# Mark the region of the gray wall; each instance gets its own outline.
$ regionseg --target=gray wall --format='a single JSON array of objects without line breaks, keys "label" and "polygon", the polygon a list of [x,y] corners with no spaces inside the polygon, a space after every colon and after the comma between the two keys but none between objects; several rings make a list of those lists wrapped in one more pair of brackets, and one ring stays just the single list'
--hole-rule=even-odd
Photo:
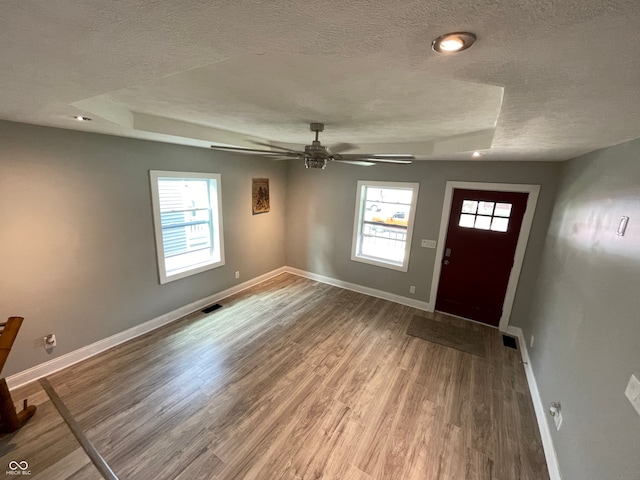
[{"label": "gray wall", "polygon": [[[284,265],[284,218],[287,170],[286,162],[272,162],[236,155],[226,155],[203,149],[4,122],[0,122],[0,318],[23,316],[25,321],[2,375],[7,376],[72,351]],[[221,173],[226,266],[160,286],[158,279],[148,173],[150,169]],[[251,215],[251,177],[269,177],[271,190],[271,213]],[[56,333],[58,346],[51,355],[45,352],[41,338],[48,333]],[[233,278],[236,270],[241,272],[240,281]]]},{"label": "gray wall", "polygon": [[[595,152],[566,163],[562,182],[547,236],[535,298],[530,318],[522,323],[527,343],[533,333],[535,341],[530,353],[542,400],[546,407],[553,401],[561,401],[564,421],[559,433],[548,418],[564,480],[640,479],[640,418],[623,394],[631,374],[640,375],[640,140]],[[620,216],[630,216],[630,222],[625,237],[615,236]]]},{"label": "gray wall", "polygon": [[[438,239],[446,181],[464,181],[533,184],[541,184],[541,192],[510,323],[517,324],[526,316],[531,304],[531,293],[537,277],[540,256],[551,212],[561,165],[557,163],[499,162],[415,162],[410,165],[397,166],[383,165],[368,167],[332,163],[324,170],[308,170],[299,164],[291,164],[289,174],[287,221],[287,265],[304,270],[426,302],[430,301],[430,291],[435,261],[435,250],[420,247],[421,239]],[[414,231],[408,273],[401,272],[350,260],[357,185],[357,180],[411,181],[420,183]],[[415,295],[408,294],[410,285],[417,286]]]}]

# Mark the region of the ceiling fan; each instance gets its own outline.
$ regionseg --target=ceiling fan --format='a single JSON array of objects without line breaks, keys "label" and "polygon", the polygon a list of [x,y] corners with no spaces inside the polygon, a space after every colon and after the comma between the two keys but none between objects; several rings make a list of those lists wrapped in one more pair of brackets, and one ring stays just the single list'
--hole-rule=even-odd
[{"label": "ceiling fan", "polygon": [[346,154],[342,152],[354,149],[354,145],[343,143],[328,147],[322,145],[318,138],[319,132],[324,130],[324,123],[310,123],[310,130],[315,132],[315,138],[310,145],[306,145],[303,151],[294,150],[265,143],[254,142],[258,145],[268,147],[272,150],[253,149],[238,147],[231,147],[212,145],[211,148],[224,151],[243,152],[268,156],[277,160],[295,158],[304,160],[305,168],[317,168],[324,169],[329,161],[353,164],[363,166],[371,166],[379,163],[402,164],[411,164],[415,156],[407,154]]}]

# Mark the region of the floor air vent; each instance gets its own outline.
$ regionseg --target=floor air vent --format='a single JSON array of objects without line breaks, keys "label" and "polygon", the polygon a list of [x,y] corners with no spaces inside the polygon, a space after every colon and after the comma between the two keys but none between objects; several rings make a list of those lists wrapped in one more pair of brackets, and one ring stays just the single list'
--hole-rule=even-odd
[{"label": "floor air vent", "polygon": [[511,336],[503,335],[503,345],[507,347],[512,348],[518,350],[517,345],[516,338]]},{"label": "floor air vent", "polygon": [[222,305],[218,304],[214,304],[214,305],[209,306],[202,310],[202,313],[210,313],[220,308],[222,308]]}]

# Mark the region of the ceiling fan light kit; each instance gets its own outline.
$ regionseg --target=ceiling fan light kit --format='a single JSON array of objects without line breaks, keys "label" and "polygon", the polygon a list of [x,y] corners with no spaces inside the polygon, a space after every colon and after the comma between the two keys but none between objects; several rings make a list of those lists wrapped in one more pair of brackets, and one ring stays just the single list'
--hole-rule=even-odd
[{"label": "ceiling fan light kit", "polygon": [[407,154],[345,154],[339,153],[354,149],[353,145],[344,143],[328,148],[322,145],[318,138],[324,127],[324,123],[310,123],[310,130],[315,132],[315,138],[310,145],[304,146],[304,151],[292,150],[288,148],[256,142],[258,145],[269,146],[271,150],[254,149],[239,147],[231,147],[211,145],[212,149],[232,152],[271,156],[276,160],[281,160],[294,158],[304,160],[305,168],[325,169],[329,161],[352,164],[363,166],[371,166],[378,163],[411,164],[415,156]]},{"label": "ceiling fan light kit", "polygon": [[325,169],[327,164],[327,160],[325,159],[313,158],[314,157],[305,156],[304,158],[304,162],[305,168],[314,168]]}]

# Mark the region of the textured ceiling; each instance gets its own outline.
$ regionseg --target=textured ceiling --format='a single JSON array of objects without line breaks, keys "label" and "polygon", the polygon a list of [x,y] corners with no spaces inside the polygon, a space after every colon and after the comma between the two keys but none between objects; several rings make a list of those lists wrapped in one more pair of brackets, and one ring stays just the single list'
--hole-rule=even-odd
[{"label": "textured ceiling", "polygon": [[[370,153],[413,153],[420,159],[468,159],[470,150],[482,150],[484,160],[560,160],[640,137],[640,7],[637,0],[611,1],[603,0],[405,1],[258,1],[150,0],[3,0],[0,24],[0,119],[207,147],[212,143],[247,146],[258,140],[299,147],[313,139],[307,123],[324,122],[323,143],[349,142]],[[473,31],[479,39],[473,47],[452,57],[432,53],[430,41],[445,32]],[[80,123],[71,118],[81,113],[94,119]]]}]

